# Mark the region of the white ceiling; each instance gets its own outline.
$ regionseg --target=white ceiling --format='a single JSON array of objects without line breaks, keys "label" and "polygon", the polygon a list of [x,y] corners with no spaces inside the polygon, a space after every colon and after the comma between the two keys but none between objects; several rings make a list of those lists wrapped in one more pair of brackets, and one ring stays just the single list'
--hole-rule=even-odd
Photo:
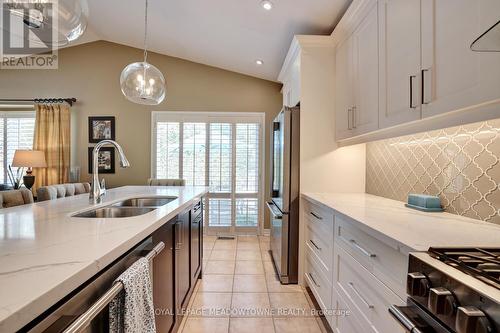
[{"label": "white ceiling", "polygon": [[[270,80],[276,80],[294,34],[330,34],[351,0],[272,0],[274,7],[271,11],[264,10],[260,5],[260,0],[149,0],[149,34],[148,50]],[[144,0],[89,0],[89,27],[92,37],[84,36],[86,40],[102,39],[135,47],[142,48],[144,28]],[[264,65],[258,67],[255,63],[255,59],[263,59]]]}]

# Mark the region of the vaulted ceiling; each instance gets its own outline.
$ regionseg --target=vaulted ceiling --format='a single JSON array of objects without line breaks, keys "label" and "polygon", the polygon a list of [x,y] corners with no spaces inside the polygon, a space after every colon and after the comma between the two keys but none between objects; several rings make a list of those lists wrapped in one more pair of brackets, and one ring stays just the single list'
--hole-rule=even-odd
[{"label": "vaulted ceiling", "polygon": [[[148,49],[152,51],[197,62],[265,79],[276,80],[294,34],[330,34],[349,4],[351,0],[273,0],[273,10],[265,11],[258,0],[149,0],[149,26]],[[89,29],[85,41],[101,39],[139,48],[143,47],[144,21],[144,0],[89,0]],[[264,64],[260,66],[256,65],[257,58],[263,60]]]}]

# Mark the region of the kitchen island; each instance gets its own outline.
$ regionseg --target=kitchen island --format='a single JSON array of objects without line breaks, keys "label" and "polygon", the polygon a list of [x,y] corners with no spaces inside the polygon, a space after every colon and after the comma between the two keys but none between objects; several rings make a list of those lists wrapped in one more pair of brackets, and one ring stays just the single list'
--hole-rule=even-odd
[{"label": "kitchen island", "polygon": [[[99,205],[90,204],[88,194],[20,206],[0,210],[0,332],[11,332],[20,329],[102,270],[177,215],[191,206],[208,192],[206,187],[168,187],[127,186],[109,190]],[[75,214],[129,199],[134,197],[172,196],[177,198],[165,205],[143,215],[120,218],[96,218],[74,217]]]}]

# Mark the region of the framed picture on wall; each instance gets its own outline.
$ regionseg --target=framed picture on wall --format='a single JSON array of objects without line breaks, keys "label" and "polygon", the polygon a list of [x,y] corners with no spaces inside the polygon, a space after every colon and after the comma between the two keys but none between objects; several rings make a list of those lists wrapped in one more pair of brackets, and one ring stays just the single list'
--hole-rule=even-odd
[{"label": "framed picture on wall", "polygon": [[88,118],[88,123],[89,143],[97,143],[105,139],[115,140],[115,117],[111,116],[92,116]]},{"label": "framed picture on wall", "polygon": [[[115,147],[103,147],[99,150],[98,163],[98,172],[106,174],[115,174]],[[93,164],[92,157],[93,147],[88,147],[88,173],[92,175],[92,162]]]}]

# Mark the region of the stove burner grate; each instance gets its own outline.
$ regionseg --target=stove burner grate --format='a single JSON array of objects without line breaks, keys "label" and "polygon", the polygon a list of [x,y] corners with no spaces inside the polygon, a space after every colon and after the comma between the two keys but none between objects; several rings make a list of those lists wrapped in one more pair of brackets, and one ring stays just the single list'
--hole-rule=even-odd
[{"label": "stove burner grate", "polygon": [[431,255],[439,260],[489,284],[495,288],[500,289],[500,248],[431,248],[428,250]]}]

